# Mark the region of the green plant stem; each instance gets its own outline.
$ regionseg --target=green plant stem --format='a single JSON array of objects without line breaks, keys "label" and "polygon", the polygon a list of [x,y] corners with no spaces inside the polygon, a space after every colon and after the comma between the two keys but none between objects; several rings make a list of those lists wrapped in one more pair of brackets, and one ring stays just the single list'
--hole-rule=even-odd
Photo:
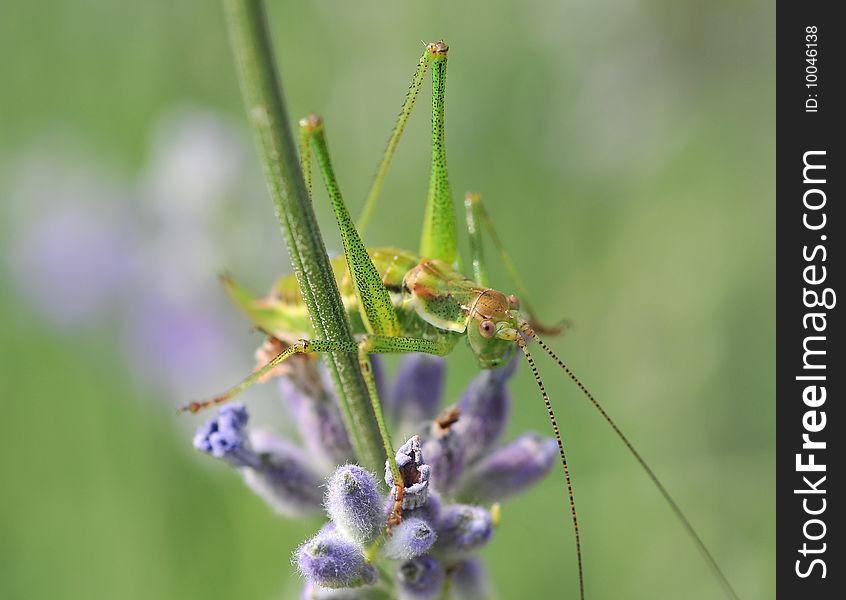
[{"label": "green plant stem", "polygon": [[[326,341],[355,342],[345,313],[300,167],[273,55],[263,3],[259,0],[224,0],[231,45],[234,51],[239,80],[247,111],[254,133],[268,186],[299,284],[318,338]],[[356,353],[335,353],[327,354],[327,362],[336,386],[346,426],[359,461],[364,466],[379,473],[386,457]]]}]

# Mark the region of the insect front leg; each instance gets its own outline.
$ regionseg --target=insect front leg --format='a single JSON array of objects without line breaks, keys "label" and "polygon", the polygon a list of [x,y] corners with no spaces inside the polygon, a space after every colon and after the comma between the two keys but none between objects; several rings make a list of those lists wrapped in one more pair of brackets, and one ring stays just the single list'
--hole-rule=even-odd
[{"label": "insect front leg", "polygon": [[388,524],[392,526],[399,524],[402,519],[402,508],[405,486],[403,476],[399,469],[394,456],[387,427],[384,421],[378,399],[378,393],[370,362],[369,355],[373,353],[397,353],[420,352],[438,355],[447,355],[455,344],[447,342],[436,342],[418,338],[404,337],[369,336],[360,342],[358,350],[361,367],[371,398],[374,403],[374,412],[384,440],[394,483],[394,504],[388,519]]},{"label": "insect front leg", "polygon": [[335,351],[346,352],[357,352],[358,348],[357,344],[336,342],[327,347],[328,343],[317,340],[299,340],[281,352],[261,367],[257,369],[242,381],[225,392],[208,400],[192,402],[180,408],[178,412],[189,412],[196,413],[206,408],[228,402],[236,396],[256,383],[260,382],[267,374],[284,361],[297,354],[319,352]]}]

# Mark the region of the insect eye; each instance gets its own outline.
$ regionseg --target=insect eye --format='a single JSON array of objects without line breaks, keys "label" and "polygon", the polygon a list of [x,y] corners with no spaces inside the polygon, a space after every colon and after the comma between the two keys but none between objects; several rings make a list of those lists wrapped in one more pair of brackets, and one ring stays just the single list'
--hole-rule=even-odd
[{"label": "insect eye", "polygon": [[479,324],[480,332],[484,337],[489,338],[493,336],[495,332],[495,324],[490,320],[484,320]]},{"label": "insect eye", "polygon": [[509,307],[514,310],[519,310],[520,306],[520,304],[519,299],[513,294],[508,297]]}]

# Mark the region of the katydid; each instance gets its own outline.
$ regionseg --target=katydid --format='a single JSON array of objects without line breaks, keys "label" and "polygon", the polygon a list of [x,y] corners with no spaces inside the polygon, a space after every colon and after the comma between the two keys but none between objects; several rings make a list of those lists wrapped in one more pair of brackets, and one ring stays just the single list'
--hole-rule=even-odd
[{"label": "katydid", "polygon": [[[455,212],[447,171],[444,138],[444,99],[448,46],[443,42],[428,43],[420,60],[357,225],[352,220],[333,172],[322,121],[316,115],[300,120],[300,159],[310,193],[313,150],[340,230],[344,253],[332,263],[346,311],[358,342],[342,344],[315,339],[309,316],[293,275],[279,280],[268,299],[257,299],[228,276],[223,282],[235,303],[248,315],[254,326],[279,343],[280,352],[227,392],[206,401],[194,402],[182,409],[194,412],[228,400],[268,375],[281,363],[294,355],[335,351],[357,353],[380,428],[397,487],[394,508],[388,522],[395,525],[401,519],[402,479],[393,460],[393,448],[380,410],[377,391],[369,359],[369,354],[420,352],[447,356],[461,339],[465,339],[482,369],[496,369],[509,360],[515,344],[526,358],[543,399],[559,449],[575,536],[580,598],[585,596],[580,533],[573,489],[562,437],[547,393],[528,345],[532,340],[558,364],[610,426],[652,480],[730,597],[738,597],[695,530],[648,464],[586,387],[537,334],[558,333],[564,328],[539,326],[518,273],[477,193],[465,197],[466,220],[470,237],[473,277],[468,279],[459,269]],[[432,72],[432,149],[431,172],[419,253],[395,248],[366,248],[361,236],[372,213],[390,163],[429,68]],[[482,228],[488,232],[522,302],[517,297],[489,288],[482,248]]]}]

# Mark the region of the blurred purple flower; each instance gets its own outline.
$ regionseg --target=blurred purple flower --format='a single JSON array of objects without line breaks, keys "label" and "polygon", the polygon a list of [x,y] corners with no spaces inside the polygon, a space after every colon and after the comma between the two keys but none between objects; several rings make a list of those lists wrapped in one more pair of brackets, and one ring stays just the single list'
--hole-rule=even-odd
[{"label": "blurred purple flower", "polygon": [[558,455],[557,441],[534,432],[528,432],[503,447],[497,449],[477,463],[462,482],[464,496],[484,502],[498,501],[519,493],[537,482],[549,472]]},{"label": "blurred purple flower", "polygon": [[459,480],[464,470],[466,450],[465,445],[465,437],[452,427],[460,418],[460,411],[454,408],[446,411],[431,423],[429,435],[422,447],[422,452],[431,468],[431,484],[433,488],[446,493],[452,492]]},{"label": "blurred purple flower", "polygon": [[445,573],[444,569],[439,561],[428,555],[423,555],[400,564],[397,570],[397,588],[399,600],[432,600],[441,597]]},{"label": "blurred purple flower", "polygon": [[[307,386],[293,377],[280,377],[278,387],[281,395],[286,402],[307,451],[328,470],[338,464],[342,464],[352,460],[354,453],[345,428],[340,410],[334,396],[326,390],[331,388],[330,384],[327,389],[317,385]],[[314,370],[310,364],[307,368]]]},{"label": "blurred purple flower", "polygon": [[132,220],[120,210],[130,197],[129,189],[113,183],[103,174],[76,159],[72,164],[49,155],[25,158],[16,170],[17,177],[12,186],[7,201],[12,232],[5,253],[13,283],[34,307],[55,324],[69,326],[100,321],[112,315],[125,287],[131,283],[134,275]]},{"label": "blurred purple flower", "polygon": [[136,375],[143,381],[153,382],[174,394],[184,397],[195,392],[197,381],[221,380],[220,372],[224,365],[230,363],[231,351],[224,330],[215,315],[210,314],[204,306],[186,306],[153,296],[139,302],[126,316],[132,316],[124,323],[123,338],[123,350]]},{"label": "blurred purple flower", "polygon": [[455,600],[485,600],[491,597],[492,593],[489,579],[486,571],[480,559],[473,557],[460,562],[452,568],[452,594]]},{"label": "blurred purple flower", "polygon": [[436,528],[438,537],[432,552],[443,559],[452,561],[466,558],[478,551],[489,542],[493,534],[493,524],[491,515],[489,511],[481,507],[469,505],[451,505],[443,508],[440,514]]},{"label": "blurred purple flower", "polygon": [[411,353],[402,359],[391,393],[386,397],[385,410],[400,425],[407,428],[415,428],[423,422],[433,419],[437,413],[443,393],[445,380],[446,362],[444,358],[422,353]]}]

